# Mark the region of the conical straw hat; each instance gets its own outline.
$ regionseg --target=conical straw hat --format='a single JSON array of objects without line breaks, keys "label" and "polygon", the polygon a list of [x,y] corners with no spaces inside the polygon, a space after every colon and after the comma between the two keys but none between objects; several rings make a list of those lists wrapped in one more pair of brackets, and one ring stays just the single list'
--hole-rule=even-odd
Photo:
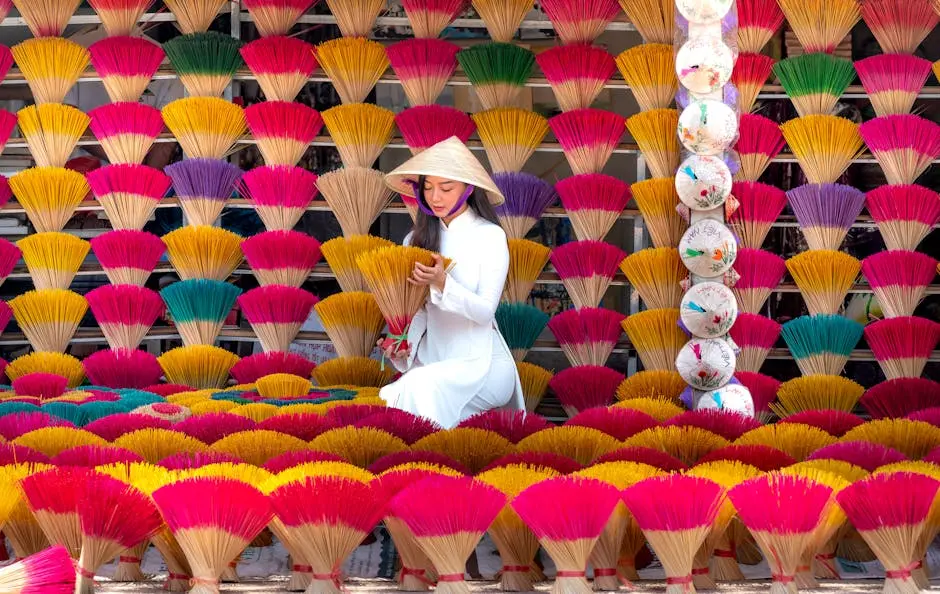
[{"label": "conical straw hat", "polygon": [[415,192],[410,182],[417,182],[420,175],[441,177],[466,183],[486,191],[490,201],[495,207],[506,201],[501,192],[485,169],[471,152],[455,135],[426,149],[385,176],[385,183],[395,191],[404,196],[415,198]]}]

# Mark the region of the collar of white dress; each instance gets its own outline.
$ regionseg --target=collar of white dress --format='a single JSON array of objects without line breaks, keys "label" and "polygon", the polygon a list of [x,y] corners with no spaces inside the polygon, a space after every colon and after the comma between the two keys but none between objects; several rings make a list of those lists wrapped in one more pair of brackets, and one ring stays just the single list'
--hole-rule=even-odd
[{"label": "collar of white dress", "polygon": [[458,230],[461,226],[470,225],[477,219],[477,215],[471,207],[468,207],[464,212],[454,218],[448,226],[444,224],[443,220],[439,220],[443,231],[452,231],[456,228]]}]

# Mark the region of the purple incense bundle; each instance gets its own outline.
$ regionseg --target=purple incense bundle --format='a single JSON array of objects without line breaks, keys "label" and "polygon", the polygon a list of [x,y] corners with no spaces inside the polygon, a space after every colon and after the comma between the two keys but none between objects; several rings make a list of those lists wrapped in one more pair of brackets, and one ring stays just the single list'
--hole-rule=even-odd
[{"label": "purple incense bundle", "polygon": [[846,185],[828,183],[826,184],[808,184],[789,191],[787,197],[808,244],[810,250],[833,250],[838,251],[849,229],[856,220],[865,204],[865,193]]},{"label": "purple incense bundle", "polygon": [[187,159],[167,166],[164,171],[171,179],[177,197],[190,225],[213,225],[220,215],[229,198],[231,198],[234,191],[234,186],[243,173],[236,165],[221,160],[197,158],[199,159]]},{"label": "purple incense bundle", "polygon": [[493,177],[495,183],[506,199],[503,205],[496,207],[496,212],[503,228],[510,239],[522,239],[538,221],[544,212],[558,197],[552,185],[538,177],[527,173],[515,172],[496,173]]}]

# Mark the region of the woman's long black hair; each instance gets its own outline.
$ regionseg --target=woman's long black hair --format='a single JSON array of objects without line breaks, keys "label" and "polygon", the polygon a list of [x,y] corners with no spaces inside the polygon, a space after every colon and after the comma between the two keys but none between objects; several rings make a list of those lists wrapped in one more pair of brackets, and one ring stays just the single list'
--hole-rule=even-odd
[{"label": "woman's long black hair", "polygon": [[[426,214],[423,210],[419,209],[416,218],[411,240],[411,246],[420,247],[435,252],[439,252],[441,239],[440,221],[438,217]],[[492,223],[499,225],[499,221],[492,205],[484,191],[479,188],[475,188],[473,194],[469,197],[467,204],[478,216]],[[426,176],[419,176],[416,194],[416,198],[427,207],[428,205],[424,195]]]}]

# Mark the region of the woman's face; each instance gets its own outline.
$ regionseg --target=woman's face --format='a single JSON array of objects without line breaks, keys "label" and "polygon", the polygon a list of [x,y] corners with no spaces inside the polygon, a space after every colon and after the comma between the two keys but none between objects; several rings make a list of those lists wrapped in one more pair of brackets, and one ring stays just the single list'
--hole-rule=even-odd
[{"label": "woman's face", "polygon": [[449,215],[463,195],[467,187],[465,183],[441,177],[428,176],[425,180],[423,191],[428,206],[437,218],[443,218]]}]

